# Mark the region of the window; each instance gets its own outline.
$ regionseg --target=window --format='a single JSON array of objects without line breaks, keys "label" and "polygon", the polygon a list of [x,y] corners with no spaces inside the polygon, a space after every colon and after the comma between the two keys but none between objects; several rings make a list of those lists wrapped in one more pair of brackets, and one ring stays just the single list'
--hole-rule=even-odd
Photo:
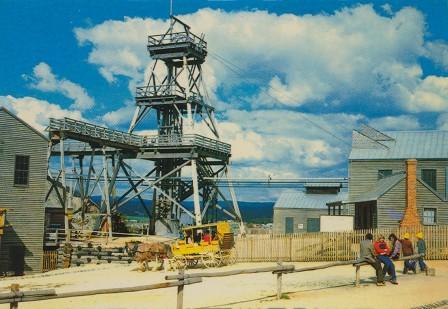
[{"label": "window", "polygon": [[436,176],[436,169],[422,169],[421,172],[421,176],[422,180],[432,188],[435,190],[437,190]]},{"label": "window", "polygon": [[435,225],[436,223],[436,209],[434,208],[424,208],[423,215],[423,224],[426,225]]},{"label": "window", "polygon": [[16,154],[15,161],[14,184],[15,185],[28,185],[29,181],[29,156],[17,155]]},{"label": "window", "polygon": [[285,233],[287,234],[294,233],[294,218],[292,217],[285,217]]},{"label": "window", "polygon": [[379,180],[392,175],[392,170],[388,169],[386,170],[378,170],[378,180]]}]

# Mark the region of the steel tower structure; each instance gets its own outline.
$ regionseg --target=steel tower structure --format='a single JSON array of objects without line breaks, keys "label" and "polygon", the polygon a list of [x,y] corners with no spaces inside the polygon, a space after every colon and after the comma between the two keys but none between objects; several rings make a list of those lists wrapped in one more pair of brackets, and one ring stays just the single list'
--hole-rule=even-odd
[{"label": "steel tower structure", "polygon": [[[182,206],[182,202],[192,196],[194,204],[194,220],[196,224],[201,224],[211,210],[219,208],[240,222],[243,229],[241,216],[233,188],[229,187],[232,200],[229,210],[221,207],[217,201],[219,196],[227,203],[227,199],[214,180],[229,176],[230,145],[221,142],[214,118],[214,108],[206,103],[202,92],[203,86],[202,66],[207,55],[207,45],[203,35],[199,37],[192,33],[189,26],[174,16],[171,16],[169,29],[163,34],[149,36],[147,49],[154,62],[146,86],[136,88],[136,109],[129,130],[131,134],[151,111],[156,115],[157,125],[157,140],[165,143],[166,147],[157,147],[154,153],[147,152],[142,158],[154,161],[155,180],[160,180],[160,184],[153,189],[153,204],[151,220],[151,230],[156,231],[157,221],[169,226],[168,221],[179,221],[181,214],[187,210]],[[212,139],[195,133],[195,122],[200,119],[207,125]],[[188,166],[191,174],[191,182],[186,182],[182,177],[182,173]],[[193,142],[191,146],[185,147],[186,142]]]},{"label": "steel tower structure", "polygon": [[[112,237],[112,216],[131,199],[138,198],[150,221],[151,233],[177,232],[182,214],[190,216],[195,224],[216,220],[216,212],[221,211],[240,223],[240,232],[245,233],[229,170],[231,151],[230,145],[220,141],[214,118],[214,108],[205,102],[201,90],[203,86],[202,69],[207,53],[207,45],[203,36],[199,37],[190,32],[190,27],[172,15],[169,28],[165,34],[148,36],[148,51],[154,62],[146,86],[136,88],[136,110],[127,133],[73,119],[50,119],[48,160],[59,158],[59,165],[49,164],[48,179],[51,185],[46,197],[47,201],[53,196],[64,210],[66,239],[70,239],[71,230],[82,228],[107,230]],[[148,136],[132,133],[152,113],[156,118],[157,134]],[[155,164],[147,173],[140,174],[132,163],[136,159],[151,161]],[[210,138],[195,133],[195,124],[200,118],[207,126]],[[152,190],[152,209],[150,213],[142,195]],[[119,183],[128,183],[128,189],[118,194],[117,185]],[[194,205],[193,213],[186,207],[185,201],[192,197]],[[230,200],[219,186],[224,180],[227,184]],[[71,170],[67,174],[66,160],[72,158]],[[192,177],[183,175],[188,168]],[[88,168],[83,164],[89,157]],[[100,195],[101,201],[94,201]],[[219,205],[218,198],[224,202]]]}]

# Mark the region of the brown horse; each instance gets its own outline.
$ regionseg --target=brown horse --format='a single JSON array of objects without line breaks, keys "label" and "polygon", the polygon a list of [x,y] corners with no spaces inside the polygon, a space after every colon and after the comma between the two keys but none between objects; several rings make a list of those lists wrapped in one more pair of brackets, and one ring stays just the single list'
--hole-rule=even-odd
[{"label": "brown horse", "polygon": [[126,242],[126,249],[128,254],[133,257],[134,260],[141,265],[141,270],[144,271],[149,270],[148,262],[155,262],[157,266],[160,262],[160,265],[155,267],[157,270],[162,268],[163,264],[163,258],[171,258],[171,249],[170,245],[158,242],[152,243],[130,242]]}]

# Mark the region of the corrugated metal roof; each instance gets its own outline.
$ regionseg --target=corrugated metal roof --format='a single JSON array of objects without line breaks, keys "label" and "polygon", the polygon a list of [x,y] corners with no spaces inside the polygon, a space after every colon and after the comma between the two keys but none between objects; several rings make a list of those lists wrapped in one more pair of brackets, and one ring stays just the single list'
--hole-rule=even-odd
[{"label": "corrugated metal roof", "polygon": [[363,193],[357,197],[353,198],[345,203],[354,203],[371,201],[375,201],[379,198],[386,193],[402,180],[405,178],[405,174],[403,171],[402,173],[398,173],[388,177],[382,179],[378,181],[374,187],[370,191]]},{"label": "corrugated metal roof", "polygon": [[312,209],[327,209],[326,203],[332,202],[338,200],[345,200],[347,197],[347,192],[340,192],[337,194],[308,194],[303,192],[297,191],[286,191],[281,194],[279,198],[275,203],[274,208],[289,208]]},{"label": "corrugated metal roof", "polygon": [[376,141],[372,140],[367,136],[355,131],[353,132],[352,149],[349,158],[350,160],[387,159],[406,159],[410,158],[421,159],[448,159],[448,131],[388,131],[383,133],[394,139],[389,141]]},{"label": "corrugated metal roof", "polygon": [[306,183],[305,182],[304,187],[308,187],[310,188],[314,187],[321,188],[338,188],[342,187],[342,184],[340,183]]}]

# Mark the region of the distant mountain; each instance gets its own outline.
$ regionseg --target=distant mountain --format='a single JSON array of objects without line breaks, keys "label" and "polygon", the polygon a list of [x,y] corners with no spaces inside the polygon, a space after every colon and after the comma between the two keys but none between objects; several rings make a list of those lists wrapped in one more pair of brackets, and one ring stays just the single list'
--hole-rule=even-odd
[{"label": "distant mountain", "polygon": [[[272,223],[273,215],[273,208],[274,202],[249,202],[239,201],[239,205],[244,221],[248,223]],[[140,200],[132,200],[120,207],[119,212],[127,216],[136,217],[145,217],[146,215],[144,210],[139,201]],[[192,211],[194,207],[192,201],[188,201],[183,204],[188,210]],[[229,217],[218,210],[218,219],[229,219]],[[152,200],[144,200],[145,203],[150,210],[151,208]],[[220,206],[227,208],[224,203],[220,203]]]}]

